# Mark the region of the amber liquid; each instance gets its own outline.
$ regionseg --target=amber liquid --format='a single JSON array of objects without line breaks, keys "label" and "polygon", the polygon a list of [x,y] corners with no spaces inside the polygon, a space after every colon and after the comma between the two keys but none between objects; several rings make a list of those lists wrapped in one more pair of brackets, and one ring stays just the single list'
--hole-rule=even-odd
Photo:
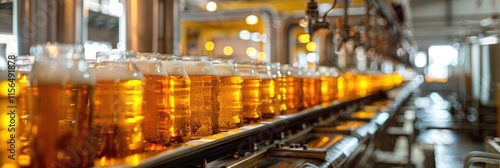
[{"label": "amber liquid", "polygon": [[261,82],[260,77],[256,76],[249,76],[247,77],[243,77],[242,94],[243,108],[242,113],[243,123],[246,124],[258,123],[262,120],[262,116],[261,109],[262,104],[260,92],[260,84]]},{"label": "amber liquid", "polygon": [[97,139],[97,159],[118,157],[119,158],[138,153],[143,151],[144,142],[143,127],[144,114],[143,113],[143,98],[144,90],[143,81],[139,80],[128,80],[119,82],[109,81],[98,81],[94,93],[94,110],[93,119],[97,132],[93,134]]},{"label": "amber liquid", "polygon": [[243,106],[242,103],[242,89],[243,81],[242,77],[238,76],[221,76],[220,79],[221,83],[220,98],[220,105],[221,107],[219,119],[220,129],[223,130],[227,130],[237,128],[243,125],[243,120],[241,115]]},{"label": "amber liquid", "polygon": [[337,96],[338,100],[343,100],[341,101],[347,100],[347,82],[345,77],[343,76],[339,76],[337,79]]},{"label": "amber liquid", "polygon": [[170,133],[171,143],[183,143],[188,141],[191,139],[191,135],[190,118],[191,114],[190,109],[190,87],[191,85],[190,80],[181,75],[171,75],[168,77],[169,87],[169,96],[168,101],[166,105],[170,108],[167,109],[173,110],[170,113],[170,118],[171,122],[169,130]]},{"label": "amber liquid", "polygon": [[352,99],[356,97],[357,97],[356,90],[356,79],[355,75],[350,72],[346,72],[345,75],[345,79],[347,83],[346,88],[347,91],[345,96],[346,96],[347,99]]},{"label": "amber liquid", "polygon": [[378,82],[378,75],[376,74],[374,74],[370,76],[370,83],[371,87],[370,92],[377,92],[380,88],[380,82]]},{"label": "amber liquid", "polygon": [[286,114],[287,108],[287,92],[286,81],[286,77],[277,77],[275,78],[276,88],[276,108],[278,115]]},{"label": "amber liquid", "polygon": [[315,90],[315,80],[312,78],[302,78],[302,86],[303,98],[302,105],[303,103],[303,108],[309,108],[315,105],[314,103],[316,103],[315,98],[315,94],[314,96]]},{"label": "amber liquid", "polygon": [[18,82],[20,90],[19,91],[18,100],[19,98],[18,105],[18,114],[20,118],[19,125],[19,130],[16,132],[24,132],[27,123],[29,111],[28,108],[31,103],[28,98],[27,96],[31,93],[31,89],[28,85],[29,80],[28,78],[28,74],[26,73],[19,72],[17,76],[18,78]]},{"label": "amber liquid", "polygon": [[334,95],[332,95],[330,90],[334,88],[330,88],[330,84],[328,78],[328,77],[323,76],[320,78],[321,84],[320,82],[321,100],[323,102],[328,102],[332,100]]},{"label": "amber liquid", "polygon": [[[12,89],[8,86],[10,81],[4,80],[6,81],[0,81],[0,88],[3,88],[0,91],[0,107],[2,107],[2,113],[0,116],[1,125],[0,126],[0,158],[0,167],[16,167],[16,162],[19,158],[18,154],[19,152],[20,143],[19,138],[17,138],[17,132],[19,129],[19,108],[8,108],[8,106],[15,105],[9,103],[8,93],[8,89]],[[9,114],[11,110],[16,110],[14,115]],[[16,136],[11,142],[11,134]],[[13,146],[13,153],[9,151]],[[18,86],[15,90],[16,94],[18,91]],[[12,160],[8,157],[11,157],[17,160]],[[14,96],[19,96],[18,93]],[[4,73],[4,71],[1,72]]]},{"label": "amber liquid", "polygon": [[315,102],[312,104],[317,105],[322,103],[321,96],[321,79],[319,78],[315,78],[314,81],[314,98]]},{"label": "amber liquid", "polygon": [[338,82],[336,77],[321,77],[321,94],[322,102],[328,102],[336,100],[338,96]]},{"label": "amber liquid", "polygon": [[384,74],[383,79],[384,82],[382,83],[384,83],[383,88],[385,90],[387,90],[393,87],[394,86],[394,82],[392,74]]},{"label": "amber liquid", "polygon": [[[14,83],[16,84],[15,89],[15,100],[14,104],[11,104],[7,96],[9,87],[9,81],[0,81],[0,88],[5,88],[1,91],[0,102],[1,107],[6,108],[4,112],[9,114],[10,110],[15,110],[15,115],[12,115],[15,126],[11,127],[9,126],[11,118],[10,114],[0,115],[0,121],[5,121],[4,124],[0,125],[0,136],[6,139],[4,141],[2,140],[0,144],[0,149],[4,149],[0,151],[0,168],[4,166],[7,167],[17,167],[14,165],[21,166],[29,166],[29,147],[28,130],[26,129],[28,126],[29,108],[32,101],[29,101],[28,95],[30,95],[32,90],[28,85],[28,73],[24,72],[18,72],[17,79]],[[17,160],[12,160],[7,157],[12,154],[6,149],[10,149],[10,142],[9,144],[11,134],[15,136],[14,141],[15,139],[15,157],[13,157]],[[16,106],[13,108],[7,108],[7,106]]]},{"label": "amber liquid", "polygon": [[301,78],[297,78],[292,76],[286,76],[286,90],[287,114],[291,114],[296,113],[300,110],[302,109],[302,95],[301,91],[302,89],[301,82]]},{"label": "amber liquid", "polygon": [[63,85],[57,84],[46,84],[40,83],[32,88],[33,94],[30,99],[34,100],[33,105],[32,120],[33,124],[30,131],[31,145],[31,167],[87,167],[92,166],[93,160],[93,144],[91,140],[91,110],[89,104],[89,100],[92,86],[86,85],[67,84]]},{"label": "amber liquid", "polygon": [[145,88],[144,93],[144,121],[143,132],[144,138],[147,142],[151,142],[161,144],[168,145],[170,141],[170,132],[167,130],[171,127],[172,123],[170,116],[170,112],[172,111],[171,106],[167,106],[169,99],[169,84],[168,77],[164,75],[144,75]]},{"label": "amber liquid", "polygon": [[191,113],[191,120],[192,138],[200,138],[204,136],[208,136],[219,132],[219,123],[218,121],[220,108],[219,103],[219,89],[220,82],[218,76],[206,76],[190,75],[189,77],[191,81],[190,105]]},{"label": "amber liquid", "polygon": [[30,112],[29,108],[34,106],[32,104],[33,101],[28,96],[32,94],[32,89],[29,85],[29,80],[28,76],[29,76],[28,72],[18,72],[17,78],[18,80],[20,91],[19,89],[18,102],[18,106],[17,114],[18,120],[17,124],[18,127],[16,131],[16,136],[18,139],[18,145],[19,150],[15,152],[17,152],[17,162],[19,166],[27,166],[29,158],[29,133],[27,128],[31,127],[30,126],[28,121]]},{"label": "amber liquid", "polygon": [[366,75],[362,75],[360,74],[355,76],[356,80],[356,95],[362,97],[366,96],[368,93],[369,86],[368,85],[368,76]]},{"label": "amber liquid", "polygon": [[403,78],[399,73],[396,72],[393,74],[394,78],[393,76],[394,82],[394,86],[398,86],[402,84],[403,80]]},{"label": "amber liquid", "polygon": [[260,88],[262,105],[261,108],[262,114],[262,118],[264,119],[268,119],[272,118],[276,116],[276,110],[275,105],[276,97],[276,93],[275,89],[276,85],[275,80],[271,78],[262,78],[261,81]]}]

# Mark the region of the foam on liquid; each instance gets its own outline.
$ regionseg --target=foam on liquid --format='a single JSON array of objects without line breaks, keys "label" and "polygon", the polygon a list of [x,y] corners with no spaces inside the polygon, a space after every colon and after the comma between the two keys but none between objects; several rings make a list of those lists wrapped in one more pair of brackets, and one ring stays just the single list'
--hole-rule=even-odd
[{"label": "foam on liquid", "polygon": [[188,75],[204,75],[213,76],[217,76],[217,72],[212,68],[211,69],[210,65],[205,62],[189,61],[183,61],[183,66],[185,70]]},{"label": "foam on liquid", "polygon": [[140,72],[145,75],[162,75],[166,76],[167,74],[167,73],[163,67],[161,62],[151,61],[139,61],[135,63],[139,69]]},{"label": "foam on liquid", "polygon": [[31,74],[32,83],[35,85],[40,84],[58,84],[62,85],[68,83],[84,85],[86,84],[95,85],[95,80],[93,72],[89,69],[87,63],[83,60],[71,60],[48,58],[40,58],[33,66]]}]

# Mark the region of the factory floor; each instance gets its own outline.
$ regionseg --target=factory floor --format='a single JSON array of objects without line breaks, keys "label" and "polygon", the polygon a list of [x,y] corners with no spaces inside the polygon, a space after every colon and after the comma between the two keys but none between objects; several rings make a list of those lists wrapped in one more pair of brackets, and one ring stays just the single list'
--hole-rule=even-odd
[{"label": "factory floor", "polygon": [[[381,137],[377,140],[379,143],[375,148],[371,156],[370,162],[358,167],[389,168],[396,167],[435,168],[459,168],[464,167],[465,158],[470,151],[485,151],[484,144],[471,129],[464,129],[456,126],[465,123],[458,120],[456,116],[460,115],[460,106],[457,102],[453,100],[453,96],[439,94],[435,93],[429,94],[423,94],[416,90],[412,97],[406,103],[400,111],[401,121],[400,128],[387,128]],[[399,129],[401,133],[395,133],[393,129]],[[408,156],[410,156],[410,164],[408,161]],[[406,129],[403,127],[411,127]]]}]

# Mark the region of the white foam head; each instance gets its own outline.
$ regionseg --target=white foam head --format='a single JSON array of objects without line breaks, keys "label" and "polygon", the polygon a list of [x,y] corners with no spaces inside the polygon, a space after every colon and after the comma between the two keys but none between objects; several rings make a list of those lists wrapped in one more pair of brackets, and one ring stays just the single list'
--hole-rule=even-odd
[{"label": "white foam head", "polygon": [[164,76],[168,75],[164,68],[163,67],[161,61],[151,60],[147,60],[143,61],[137,61],[136,64],[139,69],[143,75],[164,75]]},{"label": "white foam head", "polygon": [[93,85],[96,81],[94,75],[88,66],[85,60],[70,60],[51,58],[41,58],[36,62],[34,63],[30,78],[33,84],[33,85],[44,84],[58,84],[63,85],[68,83],[84,85]]},{"label": "white foam head", "polygon": [[215,60],[214,62],[213,60],[213,65],[216,71],[219,76],[240,76],[238,69],[236,67],[234,60]]},{"label": "white foam head", "polygon": [[187,60],[183,60],[182,63],[185,70],[188,75],[208,75],[217,76],[217,73],[211,64],[210,61],[197,61]]},{"label": "white foam head", "polygon": [[141,72],[138,71],[135,67],[133,63],[129,62],[128,63],[124,62],[125,63],[116,63],[112,65],[106,64],[98,64],[94,69],[94,71],[97,81],[114,81],[133,80],[143,80],[143,76]]},{"label": "white foam head", "polygon": [[233,66],[229,65],[214,65],[214,67],[216,71],[219,76],[239,76],[239,74],[235,69]]}]

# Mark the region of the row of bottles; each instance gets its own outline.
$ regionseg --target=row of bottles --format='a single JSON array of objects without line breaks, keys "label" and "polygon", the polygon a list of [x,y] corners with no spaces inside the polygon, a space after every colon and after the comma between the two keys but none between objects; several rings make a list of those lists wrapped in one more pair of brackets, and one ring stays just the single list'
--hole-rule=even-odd
[{"label": "row of bottles", "polygon": [[[106,165],[106,159],[121,158],[148,150],[145,146],[152,144],[165,147],[171,144],[180,144],[224,131],[274,118],[279,115],[293,114],[314,106],[338,100],[344,101],[399,85],[403,81],[399,74],[372,74],[352,72],[342,72],[333,67],[299,67],[274,63],[250,62],[239,62],[232,60],[213,60],[208,56],[178,56],[149,53],[109,52],[98,52],[95,60],[85,60],[80,48],[73,46],[50,44],[44,46],[33,47],[37,58],[33,65],[33,56],[18,57],[16,67],[17,78],[15,82],[19,91],[16,95],[17,104],[16,131],[16,161],[1,159],[3,166],[8,164],[14,167],[42,167],[67,166],[86,167],[94,165],[94,159],[100,164]],[[1,105],[7,107],[8,99],[3,89]],[[1,127],[2,138],[9,134],[8,129]],[[2,79],[2,88],[7,87],[8,80]]]}]

